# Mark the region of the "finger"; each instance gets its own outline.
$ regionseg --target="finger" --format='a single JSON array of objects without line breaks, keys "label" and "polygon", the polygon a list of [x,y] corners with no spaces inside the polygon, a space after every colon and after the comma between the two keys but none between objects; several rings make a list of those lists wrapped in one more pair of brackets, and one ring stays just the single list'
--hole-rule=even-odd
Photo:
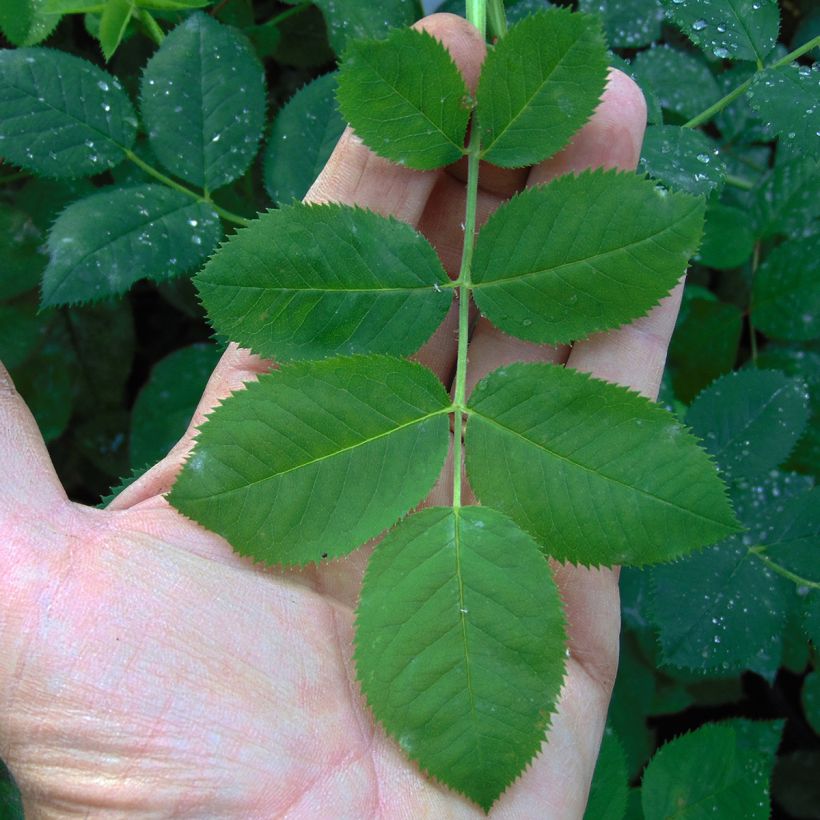
[{"label": "finger", "polygon": [[0,475],[4,476],[0,484],[0,532],[10,533],[12,521],[18,518],[25,518],[32,521],[66,503],[67,498],[53,467],[51,460],[37,425],[27,406],[15,388],[10,376],[4,366],[0,362]]},{"label": "finger", "polygon": [[[623,73],[612,69],[601,102],[589,122],[582,128],[565,149],[530,170],[527,180],[527,186],[546,183],[560,175],[593,167],[633,169],[638,161],[646,120],[646,109],[642,94],[635,83]],[[490,322],[480,319],[475,329],[470,347],[470,364],[467,380],[468,389],[490,371],[514,361],[537,361],[559,363],[565,362],[570,353],[567,346],[537,346],[508,336],[492,326]]]}]

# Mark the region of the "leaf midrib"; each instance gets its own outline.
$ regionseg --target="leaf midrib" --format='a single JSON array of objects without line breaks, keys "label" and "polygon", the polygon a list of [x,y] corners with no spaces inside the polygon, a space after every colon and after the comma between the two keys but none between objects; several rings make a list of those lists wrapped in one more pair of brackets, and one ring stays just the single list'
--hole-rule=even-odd
[{"label": "leaf midrib", "polygon": [[384,294],[403,293],[417,291],[414,295],[426,294],[431,291],[436,293],[454,289],[455,285],[451,280],[446,283],[438,282],[440,291],[436,291],[433,284],[425,284],[416,286],[381,288],[377,287],[367,288],[328,287],[324,288],[312,287],[293,287],[258,285],[239,283],[213,282],[206,279],[200,279],[198,284],[202,287],[232,289],[242,289],[271,292],[293,293],[291,292],[308,293],[375,293]]},{"label": "leaf midrib", "polygon": [[465,411],[468,416],[476,416],[490,425],[519,439],[553,457],[585,472],[653,500],[663,505],[671,507],[683,513],[721,527],[729,534],[735,530],[719,519],[715,519],[681,506],[641,488],[605,474],[571,458],[559,453],[490,417],[473,408],[468,406]]},{"label": "leaf midrib", "polygon": [[272,480],[336,457],[390,436],[441,415],[447,414],[453,411],[453,407],[447,406],[373,436],[362,440],[329,453],[306,461],[289,468],[220,492],[208,494],[203,500],[210,500],[238,492],[244,491]]},{"label": "leaf midrib", "polygon": [[478,289],[492,287],[501,287],[510,281],[517,282],[526,279],[555,273],[579,264],[591,264],[610,257],[659,238],[670,232],[682,222],[687,219],[700,207],[700,203],[696,200],[692,207],[673,224],[664,226],[660,229],[631,242],[601,253],[580,257],[554,266],[521,272],[495,279],[480,282],[472,281],[472,289]]}]

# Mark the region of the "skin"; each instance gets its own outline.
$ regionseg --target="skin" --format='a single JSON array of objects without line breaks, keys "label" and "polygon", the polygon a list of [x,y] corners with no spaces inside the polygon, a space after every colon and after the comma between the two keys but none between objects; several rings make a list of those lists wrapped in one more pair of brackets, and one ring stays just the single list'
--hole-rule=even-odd
[{"label": "skin", "polygon": [[[0,365],[0,729],[0,751],[21,787],[28,817],[390,818],[468,818],[484,816],[473,804],[424,777],[373,722],[358,690],[351,661],[353,609],[370,546],[338,561],[300,571],[260,568],[234,555],[228,543],[177,514],[163,499],[190,448],[193,431],[214,404],[268,367],[249,352],[230,347],[213,374],[188,432],[169,455],[101,512],[67,500],[32,417]],[[550,733],[533,763],[494,805],[492,818],[581,818],[584,810],[617,666],[619,623],[617,571],[555,566],[569,621],[568,673]],[[392,214],[418,227],[435,245],[452,274],[459,263],[465,167],[416,173],[375,157],[348,130],[307,197],[312,201],[341,201]],[[468,387],[490,370],[515,360],[560,362],[655,397],[680,299],[679,288],[648,315],[629,326],[562,348],[536,346],[505,336],[479,318],[472,337]],[[536,168],[511,171],[484,168],[479,199],[480,221],[519,188],[591,166],[635,168],[646,121],[641,91],[625,76],[614,70],[598,110],[566,150]],[[485,48],[476,31],[457,16],[433,15],[420,24],[446,44],[469,82],[474,86]],[[455,361],[454,314],[417,356],[449,384]],[[446,504],[446,473],[429,499]]]}]

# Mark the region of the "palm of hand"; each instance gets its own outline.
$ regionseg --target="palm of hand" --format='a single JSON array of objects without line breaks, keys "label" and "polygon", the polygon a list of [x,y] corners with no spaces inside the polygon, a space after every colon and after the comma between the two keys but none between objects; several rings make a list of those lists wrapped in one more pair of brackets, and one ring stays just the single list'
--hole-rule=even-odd
[{"label": "palm of hand", "polygon": [[[212,405],[265,367],[252,356],[231,347],[216,370],[188,433],[170,455],[102,512],[67,503],[32,421],[8,382],[0,381],[0,469],[17,480],[0,488],[0,523],[7,542],[0,569],[0,752],[17,777],[31,816],[102,815],[242,817],[439,817],[482,816],[472,804],[423,777],[374,723],[358,691],[351,659],[353,610],[368,550],[319,568],[288,572],[261,569],[234,555],[225,541],[181,517],[162,499],[191,444],[192,430]],[[538,759],[496,804],[492,816],[570,818],[582,816],[617,662],[618,606],[616,573],[556,567],[570,626],[570,660],[560,707]],[[386,164],[346,134],[309,196],[348,202],[395,214],[418,226],[439,250],[447,267],[457,266],[464,192],[458,173],[418,174]],[[531,346],[503,336],[479,320],[472,342],[470,383],[507,360],[530,359],[561,361],[654,394],[678,305],[674,296],[642,321],[564,350]],[[634,167],[644,127],[641,95],[623,75],[614,75],[598,112],[568,149],[528,174],[492,172],[478,207],[484,216],[520,186],[591,165]],[[476,76],[483,48],[463,20],[438,14],[424,24],[449,46],[468,81]],[[446,381],[455,357],[449,321],[418,356]],[[441,503],[443,490],[437,487],[431,500]]]}]

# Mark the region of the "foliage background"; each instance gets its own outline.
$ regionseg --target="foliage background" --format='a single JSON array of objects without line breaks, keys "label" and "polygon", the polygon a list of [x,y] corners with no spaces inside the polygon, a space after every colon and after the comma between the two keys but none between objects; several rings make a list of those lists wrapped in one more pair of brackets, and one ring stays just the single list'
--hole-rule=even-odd
[{"label": "foliage background", "polygon": [[[672,345],[661,399],[689,422],[719,460],[748,533],[672,565],[622,574],[623,622],[621,665],[588,817],[667,817],[664,801],[739,791],[756,795],[766,808],[747,808],[741,799],[720,804],[720,817],[768,816],[769,792],[774,817],[820,817],[820,676],[816,646],[820,640],[820,590],[816,557],[820,528],[815,484],[820,450],[820,259],[817,78],[808,54],[792,75],[776,74],[771,94],[761,78],[713,117],[696,122],[723,95],[820,33],[820,10],[808,0],[781,3],[778,43],[747,54],[708,16],[733,4],[716,0],[579,0],[575,7],[601,14],[613,51],[612,64],[633,75],[647,96],[650,123],[640,168],[664,184],[709,197],[704,243],[689,273],[685,300]],[[40,425],[69,496],[96,505],[118,481],[160,458],[183,431],[220,349],[203,317],[188,276],[244,217],[304,195],[343,127],[333,99],[335,59],[350,37],[379,35],[392,25],[406,25],[423,14],[415,0],[383,2],[379,16],[362,0],[283,3],[272,0],[70,2],[66,0],[10,0],[0,11],[4,48],[42,44],[88,59],[116,76],[133,101],[146,93],[140,78],[162,35],[197,13],[243,32],[265,75],[265,97],[245,111],[245,134],[234,137],[239,158],[213,194],[198,188],[183,166],[153,154],[143,126],[133,150],[138,159],[191,189],[188,206],[205,209],[166,227],[171,245],[156,241],[99,247],[101,211],[72,211],[93,195],[111,196],[158,180],[132,160],[95,175],[65,180],[40,178],[8,161],[0,167],[0,354]],[[102,261],[120,258],[128,273],[99,290],[88,291],[89,273],[79,265],[60,269],[55,247],[68,236]],[[764,42],[772,26],[758,16],[777,5],[737,1],[749,41]],[[0,819],[22,816],[10,775],[0,767]],[[507,5],[511,22],[548,4],[542,0],[518,0]],[[736,766],[710,766],[708,748],[734,750]],[[171,265],[168,248],[194,243],[196,252]],[[678,741],[655,754],[665,743],[694,729],[696,742]],[[205,229],[214,206],[229,217]],[[238,68],[252,79],[255,61],[247,55]],[[462,3],[445,1],[443,8],[463,14]]]}]

